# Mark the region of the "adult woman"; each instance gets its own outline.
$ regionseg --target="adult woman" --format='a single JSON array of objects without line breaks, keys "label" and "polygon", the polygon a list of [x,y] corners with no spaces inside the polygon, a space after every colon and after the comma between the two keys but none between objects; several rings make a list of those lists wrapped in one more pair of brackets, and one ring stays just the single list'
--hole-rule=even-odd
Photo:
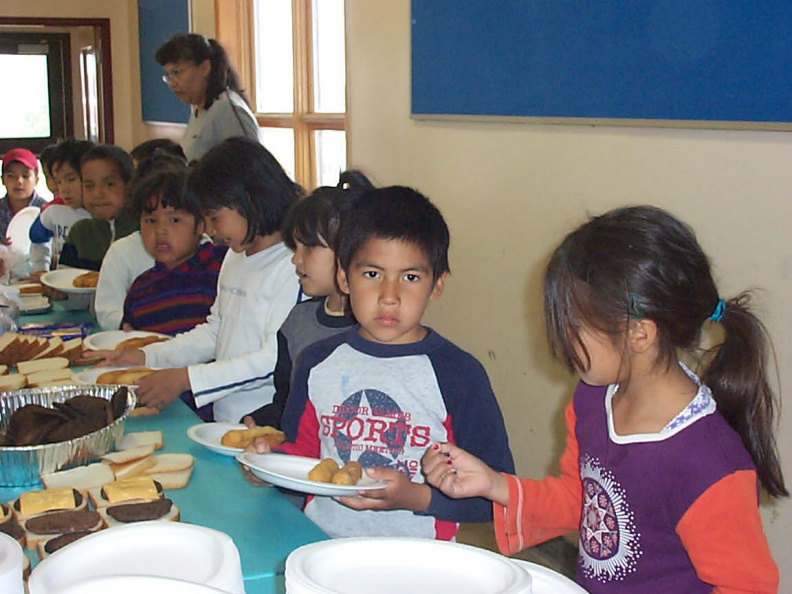
[{"label": "adult woman", "polygon": [[214,40],[190,32],[174,35],[156,51],[155,59],[166,70],[163,79],[175,95],[183,102],[192,107],[186,131],[181,143],[189,163],[199,159],[210,149],[229,137],[244,136],[258,141],[258,126],[247,99],[240,85],[237,74],[231,66],[226,51]]}]

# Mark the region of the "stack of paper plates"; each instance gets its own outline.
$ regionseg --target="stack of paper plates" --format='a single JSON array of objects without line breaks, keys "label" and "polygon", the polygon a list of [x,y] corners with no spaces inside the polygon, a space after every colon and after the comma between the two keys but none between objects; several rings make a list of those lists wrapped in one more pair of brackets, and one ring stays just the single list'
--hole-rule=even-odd
[{"label": "stack of paper plates", "polygon": [[[29,581],[29,594],[47,594],[64,591],[69,586],[75,592],[83,592],[78,586],[88,580],[99,580],[117,576],[160,578],[199,585],[234,594],[245,594],[238,550],[230,538],[224,533],[191,524],[152,521],[111,528],[86,536],[46,558],[32,571]],[[187,592],[183,583],[181,591],[164,588],[142,589],[138,591]],[[109,587],[106,592],[121,591]]]},{"label": "stack of paper plates", "polygon": [[23,576],[24,558],[24,553],[21,547],[15,539],[3,533],[0,533],[0,592],[7,594],[24,594]]},{"label": "stack of paper plates", "polygon": [[290,594],[325,594],[330,593],[355,594],[403,594],[408,591],[412,594],[446,592],[457,594],[532,594],[532,579],[530,574],[507,558],[475,547],[453,543],[413,538],[348,538],[321,542],[303,546],[287,557],[285,573],[286,591]]}]

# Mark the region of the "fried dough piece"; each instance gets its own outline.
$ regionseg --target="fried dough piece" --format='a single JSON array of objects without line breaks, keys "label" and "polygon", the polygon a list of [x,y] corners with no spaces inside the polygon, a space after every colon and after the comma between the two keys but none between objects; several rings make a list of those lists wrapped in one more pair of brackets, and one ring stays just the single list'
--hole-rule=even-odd
[{"label": "fried dough piece", "polygon": [[116,345],[114,350],[135,349],[139,349],[147,345],[159,342],[169,341],[169,337],[150,335],[152,336],[146,336],[129,338],[121,341]]},{"label": "fried dough piece", "polygon": [[332,458],[326,458],[319,462],[308,474],[308,479],[317,482],[330,483],[332,480],[334,475],[339,469],[338,464]]},{"label": "fried dough piece", "polygon": [[333,484],[344,485],[356,485],[358,481],[362,478],[362,467],[360,463],[356,461],[349,461],[337,472],[333,476],[331,481]]},{"label": "fried dough piece", "polygon": [[99,272],[94,271],[90,271],[76,277],[73,281],[73,286],[80,288],[94,288],[98,285]]},{"label": "fried dough piece", "polygon": [[244,449],[253,442],[257,437],[264,437],[271,447],[276,447],[282,444],[285,439],[284,433],[270,426],[264,426],[245,429],[230,430],[221,437],[221,445],[228,447]]}]

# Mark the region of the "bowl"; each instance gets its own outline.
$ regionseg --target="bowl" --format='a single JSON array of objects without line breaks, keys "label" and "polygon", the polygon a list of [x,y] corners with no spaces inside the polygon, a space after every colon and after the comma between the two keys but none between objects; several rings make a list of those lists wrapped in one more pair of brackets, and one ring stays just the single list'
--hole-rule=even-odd
[{"label": "bowl", "polygon": [[[89,462],[112,450],[116,441],[124,432],[124,421],[137,404],[134,389],[129,389],[124,414],[109,425],[86,435],[70,440],[48,444],[28,446],[0,446],[0,486],[5,487],[25,486],[37,483],[40,475]],[[33,388],[0,392],[0,433],[5,433],[12,412],[28,404],[38,404],[52,409],[54,402],[62,402],[79,395],[90,395],[110,400],[117,389],[123,386],[111,385],[67,385],[44,388]]]}]

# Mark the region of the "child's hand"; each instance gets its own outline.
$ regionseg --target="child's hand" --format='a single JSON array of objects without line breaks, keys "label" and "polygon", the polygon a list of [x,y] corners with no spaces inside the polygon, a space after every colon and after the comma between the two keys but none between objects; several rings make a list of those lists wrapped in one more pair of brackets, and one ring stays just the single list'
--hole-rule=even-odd
[{"label": "child's hand", "polygon": [[367,469],[363,471],[371,478],[384,481],[387,485],[381,489],[361,491],[355,496],[339,497],[335,498],[339,503],[356,510],[389,510],[404,509],[416,512],[427,510],[431,499],[431,491],[427,485],[414,483],[404,474],[394,469],[381,467]]},{"label": "child's hand", "polygon": [[89,350],[83,351],[82,357],[86,359],[95,360],[95,366],[100,367],[115,366],[119,367],[145,365],[145,353],[140,349],[123,349],[121,350],[97,350],[93,351]]},{"label": "child's hand", "polygon": [[141,405],[162,409],[178,397],[183,392],[191,389],[187,368],[173,368],[154,372],[137,380],[136,394]]},{"label": "child's hand", "polygon": [[[246,452],[263,454],[267,454],[271,452],[271,449],[269,444],[265,438],[260,437],[254,439],[245,449]],[[253,474],[247,465],[241,464],[244,474],[246,480],[255,486],[269,486],[269,483],[260,479]],[[250,415],[244,417],[243,422],[250,428],[254,427],[255,423]],[[249,419],[250,424],[247,423]]]},{"label": "child's hand", "polygon": [[464,450],[448,443],[435,443],[427,450],[422,458],[422,470],[428,483],[452,498],[484,497],[505,506],[508,502],[508,485],[505,478],[482,461]]},{"label": "child's hand", "polygon": [[247,415],[242,419],[242,423],[248,428],[254,428],[256,425],[255,421],[251,415]]}]

